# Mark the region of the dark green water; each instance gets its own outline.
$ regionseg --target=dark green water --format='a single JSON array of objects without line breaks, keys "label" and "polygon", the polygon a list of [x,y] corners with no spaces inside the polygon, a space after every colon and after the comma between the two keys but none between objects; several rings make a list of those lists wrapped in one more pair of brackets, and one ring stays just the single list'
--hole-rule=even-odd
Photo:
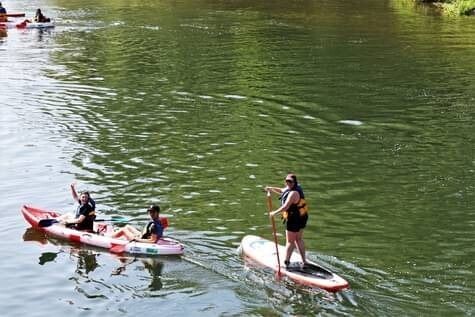
[{"label": "dark green water", "polygon": [[[304,1],[260,4],[250,1],[42,1],[43,12],[56,20],[56,29],[46,32],[9,29],[7,37],[0,39],[1,103],[0,156],[1,225],[0,308],[10,316],[43,316],[47,314],[79,316],[136,315],[158,309],[162,315],[231,316],[317,315],[330,316],[469,316],[474,315],[474,293],[475,187],[474,123],[475,103],[475,19],[469,18],[444,19],[404,1]],[[65,211],[75,208],[67,187],[76,179],[79,188],[91,190],[102,213],[138,217],[137,226],[145,222],[144,208],[151,202],[160,202],[172,225],[167,233],[186,244],[186,257],[145,260],[122,259],[127,265],[120,275],[111,274],[124,264],[118,258],[101,251],[45,239],[29,228],[18,212],[24,202]],[[310,221],[305,233],[309,256],[349,280],[352,289],[336,295],[310,291],[289,282],[276,282],[269,271],[246,267],[236,250],[244,234],[255,234],[272,238],[262,188],[266,185],[281,185],[288,170],[298,174],[311,208]],[[32,15],[38,4],[19,1],[8,4],[11,11],[24,11]]]}]

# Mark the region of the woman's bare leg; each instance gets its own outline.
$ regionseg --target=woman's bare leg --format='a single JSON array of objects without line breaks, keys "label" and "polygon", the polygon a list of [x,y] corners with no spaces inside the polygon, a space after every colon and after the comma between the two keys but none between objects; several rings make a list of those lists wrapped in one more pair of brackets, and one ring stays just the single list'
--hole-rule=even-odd
[{"label": "woman's bare leg", "polygon": [[296,242],[296,238],[297,234],[296,232],[286,231],[286,252],[285,261],[289,261],[292,254],[295,248]]},{"label": "woman's bare leg", "polygon": [[120,229],[113,234],[112,235],[111,237],[115,238],[123,236],[125,236],[127,240],[131,240],[135,238],[141,234],[141,232],[134,227],[129,225],[126,225],[126,226]]},{"label": "woman's bare leg", "polygon": [[300,254],[302,258],[302,262],[305,263],[306,263],[306,255],[305,246],[303,238],[303,234],[304,230],[302,229],[297,233],[296,238],[296,244]]}]

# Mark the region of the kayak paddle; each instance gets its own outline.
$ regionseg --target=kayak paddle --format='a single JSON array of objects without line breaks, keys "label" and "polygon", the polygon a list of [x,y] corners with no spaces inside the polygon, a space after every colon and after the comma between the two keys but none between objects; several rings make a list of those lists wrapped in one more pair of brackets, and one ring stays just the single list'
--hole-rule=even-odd
[{"label": "kayak paddle", "polygon": [[[93,220],[96,222],[108,221],[121,223],[125,223],[129,221],[130,219],[126,217],[120,216],[111,216],[111,218],[97,219]],[[56,223],[60,223],[59,222],[57,219],[51,218],[49,219],[42,219],[38,222],[38,226],[44,228],[44,227],[48,227]]]},{"label": "kayak paddle", "polygon": [[50,219],[42,219],[38,222],[38,226],[41,227],[48,227],[54,224],[54,223],[58,223],[60,222],[56,219],[52,218]]},{"label": "kayak paddle", "polygon": [[109,250],[111,253],[120,254],[124,253],[125,251],[126,246],[131,243],[136,241],[137,240],[133,239],[124,244],[112,244],[112,245],[109,249]]},{"label": "kayak paddle", "polygon": [[4,14],[8,17],[25,17],[25,13],[6,13],[8,14]]}]

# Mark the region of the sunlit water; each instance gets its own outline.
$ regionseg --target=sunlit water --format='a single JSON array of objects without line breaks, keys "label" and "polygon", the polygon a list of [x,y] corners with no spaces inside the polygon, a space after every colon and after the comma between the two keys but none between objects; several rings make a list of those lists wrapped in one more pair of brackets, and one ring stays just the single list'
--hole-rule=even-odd
[{"label": "sunlit water", "polygon": [[[57,22],[56,28],[49,31],[9,29],[0,42],[0,151],[0,182],[2,221],[0,225],[0,311],[7,316],[63,315],[76,316],[159,314],[212,316],[250,315],[451,316],[474,315],[473,291],[475,158],[474,153],[474,75],[475,20],[470,18],[444,19],[400,1],[345,1],[341,0],[259,4],[248,2],[131,2],[109,1],[3,2],[11,12],[25,11],[31,16],[38,5]],[[24,202],[68,212],[74,209],[68,185],[75,180],[79,188],[91,190],[101,213],[128,215],[138,227],[146,221],[145,207],[152,202],[160,203],[171,224],[167,234],[186,244],[185,257],[121,258],[100,250],[77,246],[44,237],[28,227],[18,211]],[[309,256],[349,280],[352,289],[335,295],[274,280],[273,273],[246,265],[236,250],[244,234],[255,234],[272,238],[262,189],[266,184],[281,185],[286,172],[292,170],[299,176],[311,207],[310,221],[305,233]]]}]

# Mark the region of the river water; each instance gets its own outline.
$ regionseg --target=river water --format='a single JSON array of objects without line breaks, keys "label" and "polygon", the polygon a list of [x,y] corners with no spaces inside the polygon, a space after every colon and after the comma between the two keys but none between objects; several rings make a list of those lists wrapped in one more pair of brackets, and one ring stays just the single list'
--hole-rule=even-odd
[{"label": "river water", "polygon": [[[126,316],[155,313],[166,316],[282,316],[474,316],[475,164],[474,146],[475,82],[475,18],[442,18],[422,8],[414,8],[410,1],[338,0],[270,2],[240,1],[98,1],[87,0],[29,1],[3,1],[9,12],[25,11],[30,17],[38,6],[56,21],[56,28],[48,31],[8,29],[0,40],[0,207],[2,218],[0,225],[0,310],[3,316]],[[53,240],[29,228],[18,211],[26,203],[67,212],[75,209],[68,186],[75,181],[80,190],[91,190],[100,214],[129,216],[138,227],[146,221],[145,207],[154,201],[160,204],[171,225],[166,234],[185,243],[185,256],[153,259],[118,257],[104,251]],[[275,280],[271,271],[246,266],[236,249],[246,233],[272,238],[263,190],[264,185],[281,185],[288,170],[297,173],[310,204],[310,221],[305,232],[308,255],[350,281],[351,289],[335,295]],[[280,240],[283,244],[283,227],[279,224]]]}]

